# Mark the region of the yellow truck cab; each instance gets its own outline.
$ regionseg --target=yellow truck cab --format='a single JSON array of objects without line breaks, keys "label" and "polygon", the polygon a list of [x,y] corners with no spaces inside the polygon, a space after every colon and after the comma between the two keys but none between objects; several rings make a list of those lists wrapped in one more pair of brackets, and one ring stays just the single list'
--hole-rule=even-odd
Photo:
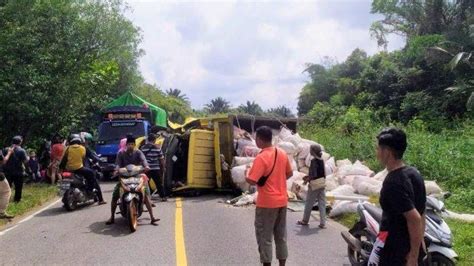
[{"label": "yellow truck cab", "polygon": [[296,132],[297,119],[283,119],[238,115],[230,115],[205,118],[188,119],[184,125],[169,124],[173,132],[167,136],[163,144],[163,149],[165,152],[166,169],[164,181],[164,187],[167,194],[175,192],[185,191],[214,190],[233,190],[235,187],[232,181],[230,167],[236,154],[234,144],[234,127],[243,129],[252,134],[259,127],[265,125],[269,126],[275,129],[280,129],[283,125]]}]

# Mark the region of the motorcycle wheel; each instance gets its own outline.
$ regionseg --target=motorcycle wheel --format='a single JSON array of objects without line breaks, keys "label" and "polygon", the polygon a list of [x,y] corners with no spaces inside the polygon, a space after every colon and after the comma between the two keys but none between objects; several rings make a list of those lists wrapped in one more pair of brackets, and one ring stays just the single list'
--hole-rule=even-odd
[{"label": "motorcycle wheel", "polygon": [[72,190],[69,190],[64,194],[63,199],[64,208],[68,211],[72,211],[76,209],[77,207],[77,203],[75,199],[74,194]]},{"label": "motorcycle wheel", "polygon": [[[356,266],[362,266],[367,265],[368,260],[364,258],[362,254],[354,250],[349,246],[348,247],[348,257],[351,264],[351,265]],[[357,229],[350,233],[354,236],[354,237],[360,241],[370,241],[368,233],[365,230],[361,229]]]},{"label": "motorcycle wheel", "polygon": [[431,264],[428,265],[437,266],[454,266],[455,264],[453,261],[446,257],[441,254],[437,253],[433,253],[431,256]]},{"label": "motorcycle wheel", "polygon": [[138,224],[137,205],[136,200],[133,200],[128,204],[127,209],[128,209],[127,212],[128,216],[129,226],[131,233],[135,232],[137,228]]}]

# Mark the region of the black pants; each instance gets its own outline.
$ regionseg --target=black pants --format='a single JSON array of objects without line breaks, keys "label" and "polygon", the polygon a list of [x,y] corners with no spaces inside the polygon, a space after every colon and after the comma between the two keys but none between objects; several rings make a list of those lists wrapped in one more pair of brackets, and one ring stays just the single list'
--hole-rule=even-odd
[{"label": "black pants", "polygon": [[101,189],[99,185],[95,176],[95,171],[91,169],[86,167],[83,167],[79,169],[74,171],[74,173],[83,176],[86,180],[86,190],[91,191],[95,188],[97,191],[99,203],[103,201],[103,197]]},{"label": "black pants", "polygon": [[13,183],[15,187],[15,191],[14,200],[16,202],[20,202],[22,197],[22,192],[24,180],[24,175],[22,174],[6,174],[7,179],[9,183],[10,187],[14,187],[12,185]]},{"label": "black pants", "polygon": [[147,174],[154,182],[156,186],[157,191],[160,197],[166,197],[163,186],[163,177],[162,170],[150,170]]}]

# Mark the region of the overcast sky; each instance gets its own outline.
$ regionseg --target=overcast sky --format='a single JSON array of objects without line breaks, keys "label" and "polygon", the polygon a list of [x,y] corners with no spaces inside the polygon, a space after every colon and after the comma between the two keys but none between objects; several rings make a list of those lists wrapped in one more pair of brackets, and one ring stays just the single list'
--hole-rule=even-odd
[{"label": "overcast sky", "polygon": [[[143,40],[141,47],[146,53],[140,60],[140,69],[146,81],[157,85],[164,90],[170,88],[179,88],[190,98],[193,108],[200,109],[213,98],[220,96],[228,100],[235,107],[249,100],[258,102],[264,109],[284,105],[295,111],[300,90],[309,78],[302,72],[307,62],[318,63],[327,55],[341,62],[356,48],[362,48],[371,55],[378,51],[376,41],[370,37],[369,28],[371,23],[381,17],[370,14],[370,0],[333,0],[304,2],[276,1],[255,2],[243,1],[148,1],[126,0],[131,8],[126,15],[142,30]],[[394,36],[390,41],[389,50],[399,49],[403,44],[403,40]]]}]

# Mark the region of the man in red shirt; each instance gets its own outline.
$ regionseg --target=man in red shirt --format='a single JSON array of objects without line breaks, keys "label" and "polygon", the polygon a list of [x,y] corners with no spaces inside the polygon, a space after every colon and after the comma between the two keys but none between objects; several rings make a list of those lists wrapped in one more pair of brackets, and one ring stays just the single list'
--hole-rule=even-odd
[{"label": "man in red shirt", "polygon": [[288,255],[287,242],[286,221],[287,205],[288,201],[286,179],[292,176],[293,172],[286,153],[281,149],[272,146],[272,130],[268,127],[264,126],[257,129],[256,136],[256,143],[258,147],[262,149],[256,158],[246,180],[252,185],[257,185],[258,194],[256,204],[255,227],[257,240],[260,256],[260,260],[263,265],[271,265],[272,259],[272,240],[274,236],[276,247],[276,256],[279,261],[280,265],[285,265]]}]

